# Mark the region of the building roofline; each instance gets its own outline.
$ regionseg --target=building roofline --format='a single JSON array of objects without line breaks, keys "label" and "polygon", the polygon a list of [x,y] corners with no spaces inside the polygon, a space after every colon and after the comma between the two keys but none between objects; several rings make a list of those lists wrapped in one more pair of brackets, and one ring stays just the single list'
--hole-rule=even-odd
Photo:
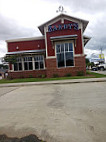
[{"label": "building roofline", "polygon": [[25,38],[14,39],[6,40],[7,43],[11,42],[15,42],[26,41],[39,40],[45,39],[44,36],[41,36],[37,37]]},{"label": "building roofline", "polygon": [[[44,27],[46,24],[49,24],[51,22],[59,18],[59,17],[63,17],[63,16],[67,18],[70,18],[80,21],[83,23],[83,26],[84,26],[84,31],[86,28],[89,22],[90,21],[84,20],[85,19],[77,18],[77,17],[73,17],[73,16],[67,15],[62,13],[62,14],[59,14],[59,15],[53,18],[52,19],[40,25],[40,26],[37,27],[38,27],[42,34],[44,34],[44,31],[42,31],[42,27]],[[44,28],[43,29],[44,29]]]}]

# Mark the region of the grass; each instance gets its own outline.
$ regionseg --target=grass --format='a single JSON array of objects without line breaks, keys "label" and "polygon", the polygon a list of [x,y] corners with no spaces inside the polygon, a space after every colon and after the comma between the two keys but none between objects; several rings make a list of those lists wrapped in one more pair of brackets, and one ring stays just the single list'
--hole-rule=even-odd
[{"label": "grass", "polygon": [[64,77],[50,78],[30,78],[16,79],[8,80],[10,79],[4,79],[0,80],[0,84],[7,83],[16,83],[29,82],[33,82],[46,81],[59,80],[74,79],[79,79],[94,78],[99,78],[106,77],[106,75],[104,75],[97,73],[87,71],[87,75],[85,76],[78,76]]}]

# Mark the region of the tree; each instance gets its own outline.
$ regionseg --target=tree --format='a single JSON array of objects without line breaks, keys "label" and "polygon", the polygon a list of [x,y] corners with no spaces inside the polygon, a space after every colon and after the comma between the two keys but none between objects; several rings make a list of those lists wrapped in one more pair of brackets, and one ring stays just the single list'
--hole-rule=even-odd
[{"label": "tree", "polygon": [[88,58],[86,58],[86,66],[90,67],[88,66],[90,66],[90,62]]},{"label": "tree", "polygon": [[17,55],[12,55],[8,56],[4,56],[4,58],[2,60],[3,63],[8,63],[12,64],[16,63],[17,59]]},{"label": "tree", "polygon": [[0,69],[3,68],[4,69],[8,69],[8,65],[0,64]]}]

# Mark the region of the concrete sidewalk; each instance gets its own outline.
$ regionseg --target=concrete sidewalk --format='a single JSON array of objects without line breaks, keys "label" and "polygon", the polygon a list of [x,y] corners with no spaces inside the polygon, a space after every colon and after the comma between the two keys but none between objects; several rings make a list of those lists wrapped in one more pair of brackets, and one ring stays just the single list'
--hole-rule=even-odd
[{"label": "concrete sidewalk", "polygon": [[61,80],[49,81],[33,82],[29,82],[19,83],[14,83],[0,84],[0,87],[13,87],[26,86],[39,85],[43,85],[58,84],[69,84],[78,83],[82,83],[97,82],[106,82],[106,77],[104,78],[94,78],[80,79],[71,79],[67,80],[69,79],[65,80]]}]

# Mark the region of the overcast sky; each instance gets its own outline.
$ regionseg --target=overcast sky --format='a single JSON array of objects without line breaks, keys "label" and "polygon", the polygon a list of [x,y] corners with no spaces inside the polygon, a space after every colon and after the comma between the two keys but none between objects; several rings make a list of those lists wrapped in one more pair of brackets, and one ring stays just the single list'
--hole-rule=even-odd
[{"label": "overcast sky", "polygon": [[93,37],[92,38],[86,46],[85,48],[85,52],[88,56],[89,58],[92,53],[100,53],[100,48],[102,48],[105,55],[106,56],[106,5],[106,0],[52,0],[54,1],[46,0],[0,0],[0,57],[4,56],[6,54],[7,50],[5,40],[10,39],[15,39],[24,37],[25,38],[29,37],[40,36],[41,34],[38,29],[37,27],[45,22],[58,15],[59,14],[55,12],[61,4],[67,12],[66,14],[77,17],[82,19],[89,20],[89,23],[87,28],[84,34],[88,36]]}]

